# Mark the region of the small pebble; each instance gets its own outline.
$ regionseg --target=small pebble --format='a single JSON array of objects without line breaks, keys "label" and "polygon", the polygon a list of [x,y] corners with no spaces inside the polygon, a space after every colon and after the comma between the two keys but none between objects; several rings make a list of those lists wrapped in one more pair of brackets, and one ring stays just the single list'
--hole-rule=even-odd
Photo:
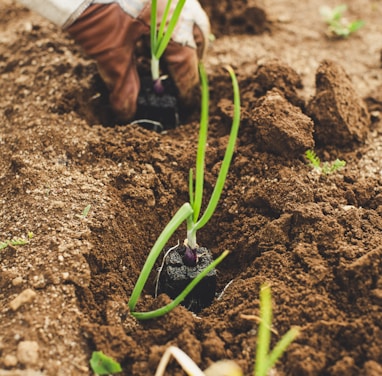
[{"label": "small pebble", "polygon": [[5,367],[12,367],[16,366],[18,361],[16,356],[9,354],[5,356],[3,360],[3,363]]},{"label": "small pebble", "polygon": [[10,307],[13,311],[16,311],[21,305],[32,302],[35,298],[37,294],[32,289],[28,288],[22,292],[15,298],[9,303]]},{"label": "small pebble", "polygon": [[23,341],[18,344],[17,351],[17,358],[20,363],[24,365],[33,365],[37,363],[39,356],[39,346],[37,342],[33,341]]},{"label": "small pebble", "polygon": [[23,278],[19,276],[19,277],[14,278],[12,281],[12,285],[14,286],[18,286],[22,284],[23,282]]}]

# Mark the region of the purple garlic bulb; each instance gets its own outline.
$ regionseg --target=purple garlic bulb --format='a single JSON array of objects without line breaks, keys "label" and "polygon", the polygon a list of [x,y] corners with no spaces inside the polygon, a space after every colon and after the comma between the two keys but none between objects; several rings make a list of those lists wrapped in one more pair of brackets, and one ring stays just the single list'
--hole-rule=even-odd
[{"label": "purple garlic bulb", "polygon": [[165,89],[164,88],[161,78],[159,78],[153,81],[153,89],[155,93],[160,95],[163,94]]},{"label": "purple garlic bulb", "polygon": [[183,261],[186,266],[196,266],[197,262],[197,257],[196,248],[195,250],[190,248],[189,246],[186,246],[186,248],[185,252],[183,256]]}]

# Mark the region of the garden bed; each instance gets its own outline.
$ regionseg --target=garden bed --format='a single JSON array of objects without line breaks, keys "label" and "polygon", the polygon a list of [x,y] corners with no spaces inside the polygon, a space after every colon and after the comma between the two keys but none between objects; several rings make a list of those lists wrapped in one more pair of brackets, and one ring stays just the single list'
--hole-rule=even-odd
[{"label": "garden bed", "polygon": [[[159,134],[136,125],[111,125],[104,90],[95,65],[68,36],[43,19],[10,0],[0,0],[0,243],[25,237],[26,245],[9,244],[0,251],[0,375],[22,375],[25,369],[46,375],[88,375],[91,352],[101,350],[121,363],[125,376],[153,375],[162,354],[170,344],[180,347],[203,368],[222,358],[235,359],[248,376],[253,370],[257,322],[247,318],[259,315],[259,286],[266,281],[272,286],[274,317],[274,343],[293,325],[301,326],[301,334],[276,366],[277,375],[359,375],[376,376],[382,374],[382,200],[381,177],[382,126],[379,113],[382,107],[382,72],[380,59],[382,27],[379,16],[382,5],[364,0],[349,0],[348,17],[366,20],[365,27],[345,40],[329,40],[315,0],[254,2],[202,1],[209,13],[216,38],[205,61],[211,88],[210,128],[206,159],[206,192],[209,197],[223,157],[231,123],[232,93],[230,78],[221,66],[231,64],[238,76],[242,98],[242,121],[236,150],[221,201],[211,221],[198,234],[198,240],[216,257],[227,249],[232,252],[217,268],[217,292],[225,292],[208,307],[195,315],[181,306],[162,318],[139,323],[128,314],[127,302],[149,250],[171,217],[188,197],[188,169],[194,166],[198,134],[198,113],[178,127]],[[346,167],[327,176],[312,169],[303,155],[307,149],[314,149],[322,161],[345,160]],[[154,274],[138,306],[141,311],[159,307],[170,298],[163,294],[154,300]],[[183,374],[173,362],[168,371],[172,376]],[[184,238],[183,227],[173,238],[173,243]],[[257,15],[257,24],[252,26],[247,14]],[[20,306],[12,300],[26,296]]]}]

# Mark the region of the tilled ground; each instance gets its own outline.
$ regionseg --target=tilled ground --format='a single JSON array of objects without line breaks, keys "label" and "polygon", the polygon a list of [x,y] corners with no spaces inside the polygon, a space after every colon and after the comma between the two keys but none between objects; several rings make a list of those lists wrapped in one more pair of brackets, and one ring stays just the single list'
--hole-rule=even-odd
[{"label": "tilled ground", "polygon": [[[358,375],[377,376],[382,374],[382,254],[381,125],[380,121],[382,76],[380,58],[382,26],[378,17],[382,4],[361,0],[349,1],[349,19],[364,18],[366,27],[346,40],[328,39],[316,2],[263,1],[258,3],[239,1],[218,3],[204,1],[217,37],[206,61],[211,91],[210,129],[207,152],[205,194],[211,194],[224,152],[232,116],[232,95],[229,77],[221,67],[231,63],[239,77],[242,99],[242,121],[237,148],[221,202],[211,221],[198,234],[198,242],[211,250],[215,258],[226,248],[232,252],[218,269],[218,291],[224,294],[196,316],[181,306],[159,320],[137,322],[128,314],[127,302],[150,248],[172,215],[188,198],[188,171],[194,164],[198,132],[197,114],[178,128],[161,135],[132,125],[113,126],[104,115],[105,93],[94,62],[88,59],[67,35],[11,0],[0,0],[0,193],[0,242],[24,238],[26,245],[10,245],[0,250],[0,375],[88,375],[91,352],[98,349],[120,361],[125,375],[152,375],[165,349],[172,344],[184,349],[203,369],[220,358],[234,359],[249,376],[253,368],[257,323],[247,317],[259,315],[259,287],[267,281],[271,286],[273,295],[275,342],[292,326],[301,326],[301,334],[275,368],[276,375]],[[346,160],[346,167],[329,175],[312,170],[304,156],[306,149],[314,149],[323,161]],[[146,311],[169,301],[165,294],[154,300],[153,274],[138,308]],[[172,238],[173,245],[186,236],[183,226]],[[183,374],[174,362],[167,371],[172,375]],[[87,216],[81,215],[88,204],[92,206]]]}]

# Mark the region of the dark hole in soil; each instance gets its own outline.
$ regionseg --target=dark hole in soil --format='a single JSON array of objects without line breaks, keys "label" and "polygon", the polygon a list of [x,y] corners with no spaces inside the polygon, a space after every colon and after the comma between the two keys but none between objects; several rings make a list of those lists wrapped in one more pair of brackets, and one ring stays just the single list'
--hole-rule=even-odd
[{"label": "dark hole in soil", "polygon": [[162,84],[164,88],[164,92],[160,95],[154,91],[152,77],[143,77],[141,80],[141,88],[137,103],[137,110],[134,122],[146,128],[159,132],[169,129],[172,129],[179,125],[179,117],[177,95],[177,90],[172,80],[169,78],[162,79]]},{"label": "dark hole in soil", "polygon": [[[165,257],[164,264],[159,277],[158,289],[158,293],[166,293],[171,299],[175,299],[193,279],[209,265],[213,260],[212,256],[209,250],[203,247],[197,248],[198,261],[196,266],[187,266],[183,261],[183,257],[187,248],[183,245],[180,245],[169,252],[169,254]],[[207,274],[207,275],[190,293],[181,304],[194,313],[198,313],[204,308],[208,307],[212,303],[215,296],[216,288],[216,270],[214,269]]]},{"label": "dark hole in soil", "polygon": [[[131,123],[139,124],[145,128],[159,132],[177,127],[180,122],[179,117],[178,94],[176,86],[170,78],[162,79],[164,90],[162,94],[155,93],[153,89],[153,82],[150,76],[141,78],[141,89],[137,101],[137,111],[134,119]],[[125,125],[127,122],[122,122],[115,118],[109,100],[109,91],[100,76],[95,74],[89,87],[79,92],[71,92],[62,97],[59,103],[51,111],[62,114],[74,110],[84,117],[90,125],[99,124],[108,127],[112,127],[116,125]]]}]

